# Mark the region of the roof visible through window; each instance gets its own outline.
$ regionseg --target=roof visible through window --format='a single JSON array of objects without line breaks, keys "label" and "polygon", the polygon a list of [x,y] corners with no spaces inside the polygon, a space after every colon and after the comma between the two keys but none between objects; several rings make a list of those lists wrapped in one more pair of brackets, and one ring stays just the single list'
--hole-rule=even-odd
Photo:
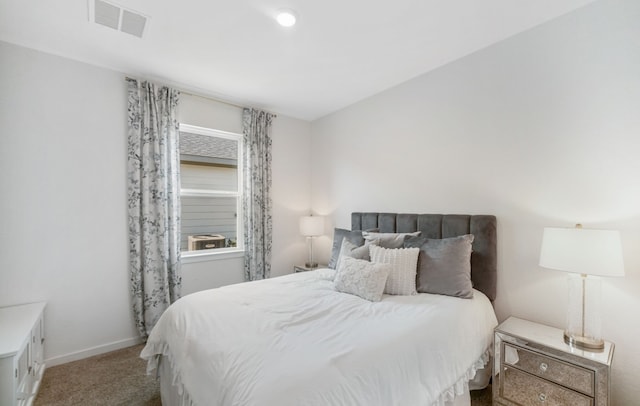
[{"label": "roof visible through window", "polygon": [[181,160],[185,162],[194,162],[216,164],[237,166],[238,141],[213,136],[194,134],[186,132],[180,132],[180,148]]}]

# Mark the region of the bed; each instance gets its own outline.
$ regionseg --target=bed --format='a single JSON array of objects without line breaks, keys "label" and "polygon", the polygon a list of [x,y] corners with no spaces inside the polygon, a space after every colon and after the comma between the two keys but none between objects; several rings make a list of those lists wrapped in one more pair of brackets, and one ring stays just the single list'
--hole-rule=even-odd
[{"label": "bed", "polygon": [[431,405],[470,404],[469,387],[487,385],[489,375],[493,330],[497,322],[492,306],[496,283],[496,220],[494,216],[373,213],[352,213],[352,230],[374,230],[380,233],[410,233],[418,231],[426,238],[435,240],[473,234],[473,252],[470,258],[474,297],[465,299],[440,294],[384,295],[380,301],[373,302],[335,290],[334,281],[337,271],[329,268],[223,287],[191,294],[177,301],[163,315],[152,331],[140,356],[148,361],[148,372],[160,375],[162,401],[165,406],[201,405],[292,405]]}]

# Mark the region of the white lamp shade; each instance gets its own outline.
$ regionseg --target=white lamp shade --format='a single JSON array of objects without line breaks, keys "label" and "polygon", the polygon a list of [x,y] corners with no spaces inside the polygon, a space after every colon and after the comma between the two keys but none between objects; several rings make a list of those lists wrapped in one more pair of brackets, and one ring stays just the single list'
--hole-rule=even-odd
[{"label": "white lamp shade", "polygon": [[624,267],[619,231],[575,228],[544,228],[539,265],[546,268],[574,273],[602,276],[624,276]]},{"label": "white lamp shade", "polygon": [[300,222],[299,227],[301,235],[309,237],[322,235],[324,232],[324,217],[318,216],[305,216],[300,218]]}]

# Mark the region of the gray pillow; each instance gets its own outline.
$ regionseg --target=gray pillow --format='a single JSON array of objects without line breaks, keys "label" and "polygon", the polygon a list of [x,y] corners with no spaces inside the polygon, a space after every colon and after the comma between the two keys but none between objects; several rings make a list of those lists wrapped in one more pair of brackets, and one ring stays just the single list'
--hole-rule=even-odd
[{"label": "gray pillow", "polygon": [[347,257],[343,257],[337,270],[334,282],[335,289],[340,292],[346,293],[358,296],[369,301],[380,301],[382,297],[388,275],[392,266],[389,264],[377,263],[373,263],[363,260]]},{"label": "gray pillow", "polygon": [[328,268],[336,269],[337,264],[343,239],[347,238],[346,239],[353,244],[359,247],[364,245],[363,231],[359,230],[350,230],[335,228],[334,231],[334,235],[333,239],[331,257],[328,264]]},{"label": "gray pillow", "polygon": [[362,233],[364,240],[377,240],[377,243],[380,247],[392,249],[398,248],[402,248],[406,237],[410,237],[411,236],[415,237],[421,235],[421,231],[417,231],[412,233],[384,233],[365,231]]},{"label": "gray pillow", "polygon": [[337,263],[336,268],[340,268],[340,261],[345,257],[349,257],[363,260],[370,261],[369,243],[365,243],[365,245],[359,247],[349,241],[348,239],[344,238],[341,246]]},{"label": "gray pillow", "polygon": [[429,239],[422,237],[409,237],[405,240],[404,247],[420,247],[417,271],[417,291],[423,293],[432,293],[464,298],[473,298],[473,291],[471,277],[471,263],[472,243],[475,237],[471,234],[443,239]]}]

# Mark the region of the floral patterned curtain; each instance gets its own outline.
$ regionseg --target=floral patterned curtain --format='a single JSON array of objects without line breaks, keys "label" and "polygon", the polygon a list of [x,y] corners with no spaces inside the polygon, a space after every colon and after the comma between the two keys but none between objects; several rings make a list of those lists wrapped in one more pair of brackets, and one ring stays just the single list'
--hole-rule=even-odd
[{"label": "floral patterned curtain", "polygon": [[244,265],[245,281],[269,278],[271,269],[272,231],[272,217],[271,210],[272,206],[271,191],[272,178],[271,171],[271,150],[272,144],[270,132],[272,120],[275,116],[266,112],[253,109],[245,108],[243,112],[243,202],[244,246],[245,254]]},{"label": "floral patterned curtain", "polygon": [[159,87],[149,82],[127,79],[128,83],[128,200],[129,264],[131,289],[135,322],[140,334],[146,338],[167,306],[179,298],[181,284],[180,261],[180,208],[179,193],[180,189],[177,109],[179,92],[167,87]]}]

